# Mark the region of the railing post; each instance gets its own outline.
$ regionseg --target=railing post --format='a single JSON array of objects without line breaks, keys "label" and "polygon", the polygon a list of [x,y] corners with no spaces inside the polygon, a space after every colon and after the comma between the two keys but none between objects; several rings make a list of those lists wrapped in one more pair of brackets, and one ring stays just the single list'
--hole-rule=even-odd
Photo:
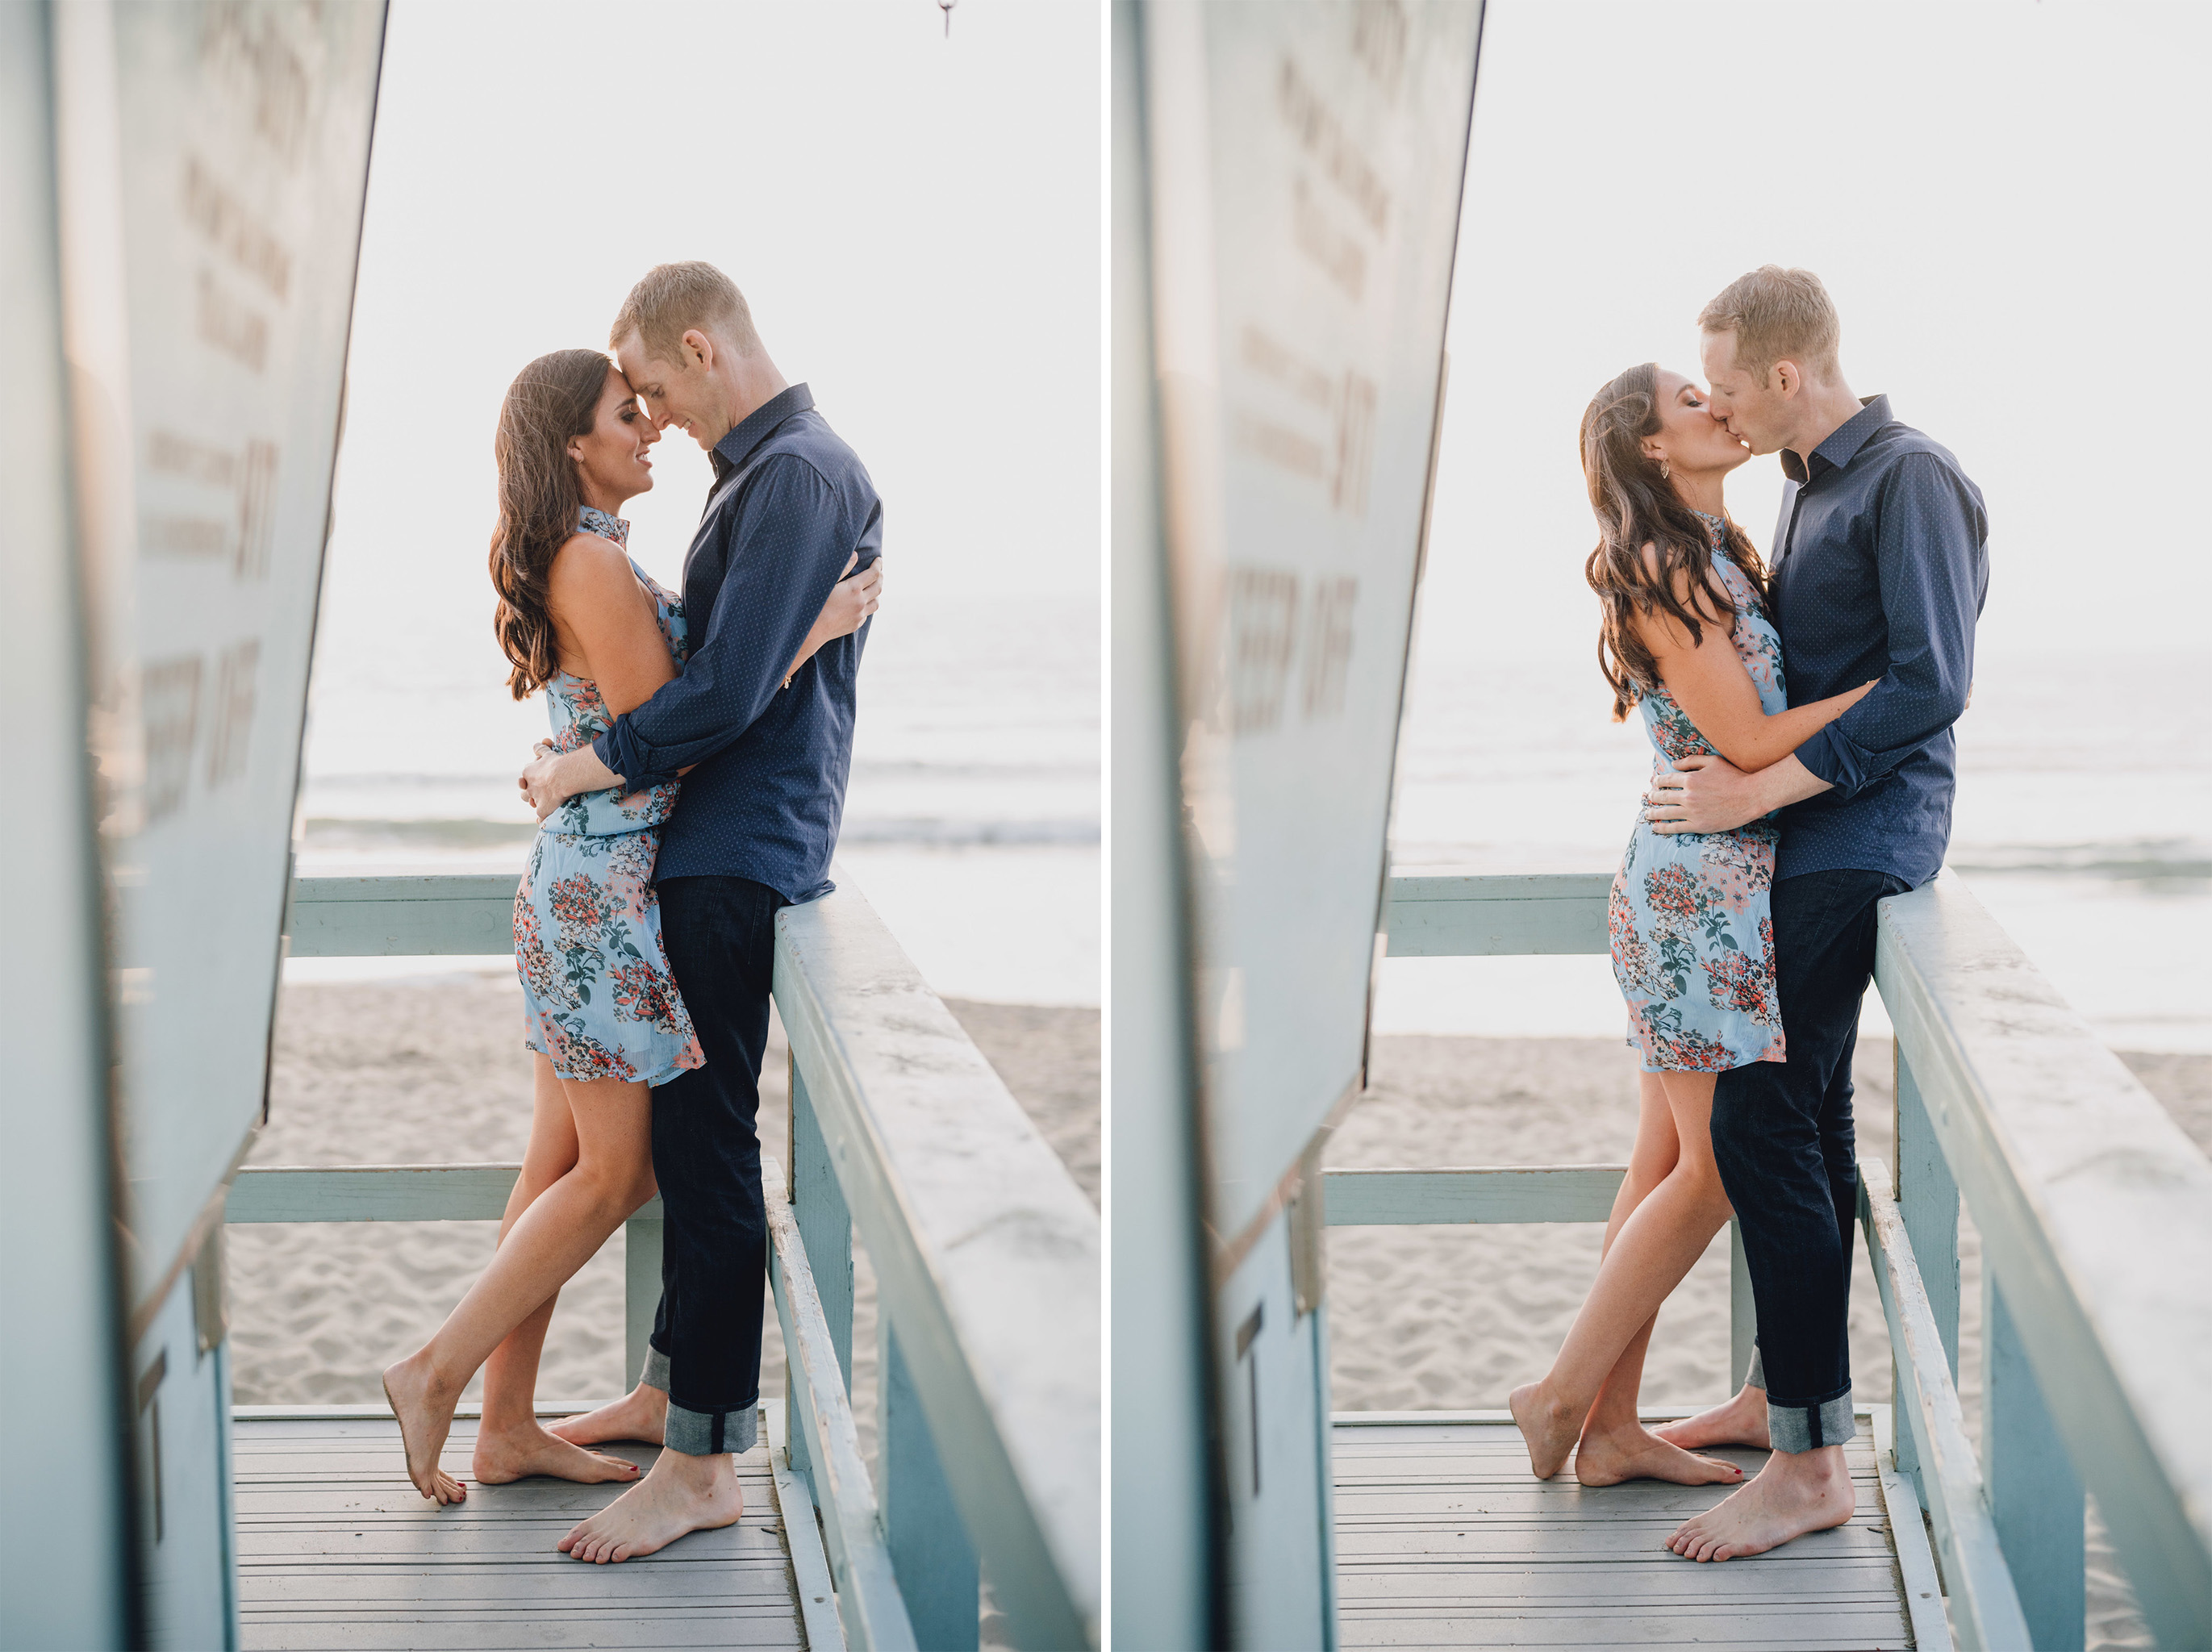
[{"label": "railing post", "polygon": [[662,1289],[664,1224],[661,1220],[632,1217],[624,1225],[624,1301],[626,1380],[634,1385],[642,1371]]},{"label": "railing post", "polygon": [[2085,1501],[2083,1487],[2042,1394],[1993,1269],[1984,1271],[1984,1377],[1981,1454],[1996,1532],[2037,1652],[2079,1652],[2086,1643]]},{"label": "railing post", "polygon": [[[789,1200],[811,1269],[848,1397],[851,1391],[854,1276],[849,1210],[795,1056],[789,1060]],[[792,1468],[812,1479],[802,1429],[788,1429]]]},{"label": "railing post", "polygon": [[879,1494],[893,1566],[921,1652],[974,1652],[980,1643],[979,1573],[975,1553],[945,1478],[940,1457],[887,1313],[879,1313],[880,1335],[878,1467]]},{"label": "railing post", "polygon": [[[1955,1382],[1958,1374],[1960,1282],[1958,1242],[1960,1199],[1956,1182],[1936,1139],[1915,1077],[1899,1041],[1895,1046],[1894,1082],[1897,1200],[1900,1218],[1911,1244],[1931,1310]],[[1928,1499],[1911,1430],[1900,1427],[1894,1433],[1898,1470],[1910,1476],[1924,1507]],[[1911,1392],[1893,1355],[1893,1394]]]},{"label": "railing post", "polygon": [[1748,1371],[1757,1333],[1755,1302],[1738,1221],[1730,1219],[1730,1394],[1740,1389]]}]

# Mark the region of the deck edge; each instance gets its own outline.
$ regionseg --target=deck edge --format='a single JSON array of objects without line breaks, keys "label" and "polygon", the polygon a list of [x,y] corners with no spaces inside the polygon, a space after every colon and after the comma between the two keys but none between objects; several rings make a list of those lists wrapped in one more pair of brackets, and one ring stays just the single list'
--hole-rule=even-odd
[{"label": "deck edge", "polygon": [[1889,1405],[1867,1407],[1871,1412],[1878,1481],[1902,1584],[1905,1606],[1917,1652],[1953,1652],[1953,1643],[1940,1581],[1917,1494],[1911,1481],[1895,1465],[1894,1412]]},{"label": "deck edge", "polygon": [[847,1643],[836,1606],[835,1591],[811,1496],[805,1480],[789,1467],[785,1401],[763,1400],[760,1405],[763,1429],[768,1439],[771,1479],[809,1652],[846,1652]]}]

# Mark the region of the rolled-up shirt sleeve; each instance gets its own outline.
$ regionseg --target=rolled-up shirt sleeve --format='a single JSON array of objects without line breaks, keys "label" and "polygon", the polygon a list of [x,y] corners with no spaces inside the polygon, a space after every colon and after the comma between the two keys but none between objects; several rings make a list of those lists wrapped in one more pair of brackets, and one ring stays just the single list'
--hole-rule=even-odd
[{"label": "rolled-up shirt sleeve", "polygon": [[1802,744],[1795,754],[1806,768],[1846,799],[1878,781],[1955,721],[1964,707],[1972,680],[1975,623],[1985,591],[1985,567],[1977,553],[1985,531],[1982,509],[1954,471],[1930,456],[1915,456],[1904,461],[1884,485],[1875,538],[1875,552],[1887,635],[1887,660],[1878,683],[1862,701]]},{"label": "rolled-up shirt sleeve", "polygon": [[797,456],[778,455],[763,464],[730,527],[729,567],[709,616],[686,616],[694,644],[681,673],[594,740],[593,750],[631,789],[674,780],[678,770],[704,761],[738,740],[769,705],[838,579],[855,538],[835,490],[812,465]]}]

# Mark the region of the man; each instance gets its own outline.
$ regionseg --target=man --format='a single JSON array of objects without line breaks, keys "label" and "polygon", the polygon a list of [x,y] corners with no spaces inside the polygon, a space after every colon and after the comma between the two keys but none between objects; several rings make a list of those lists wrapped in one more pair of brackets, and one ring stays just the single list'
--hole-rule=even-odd
[{"label": "man", "polygon": [[1657,782],[1649,815],[1660,833],[1722,831],[1784,809],[1771,909],[1787,1061],[1736,1066],[1718,1078],[1711,1122],[1716,1162],[1739,1219],[1759,1316],[1759,1348],[1744,1389],[1725,1406],[1657,1432],[1685,1449],[1731,1443],[1771,1447],[1773,1455],[1754,1479],[1676,1531],[1668,1546],[1699,1561],[1754,1554],[1850,1519],[1855,1500],[1841,1446],[1854,1433],[1845,1319],[1857,1200],[1850,1076],[1859,1008],[1872,974],[1878,902],[1924,884],[1942,865],[1954,794],[1954,723],[1969,695],[1975,624],[1987,591],[1986,520],[1980,493],[1947,450],[1893,417],[1886,397],[1856,398],[1838,369],[1839,321],[1817,276],[1770,264],[1741,277],[1707,306],[1699,319],[1712,415],[1757,453],[1780,452],[1787,483],[1773,544],[1771,601],[1794,706],[1880,677],[1868,696],[1779,762],[1747,774],[1717,757],[1686,758]]},{"label": "man", "polygon": [[559,1430],[575,1443],[619,1437],[658,1440],[665,1447],[649,1473],[559,1542],[574,1558],[604,1563],[651,1553],[691,1530],[732,1524],[743,1511],[733,1458],[756,1441],[766,1233],[756,1115],[769,1006],[776,911],[825,895],[849,768],[858,667],[867,628],[824,646],[787,682],[783,674],[849,562],[866,568],[880,555],[881,503],[861,463],[815,410],[806,385],[789,386],[763,349],[741,293],[720,270],[702,262],[658,266],[635,287],[613,325],[610,344],[650,417],[690,434],[711,455],[716,480],[684,566],[683,587],[690,648],[684,671],[586,749],[532,763],[522,778],[541,814],[568,796],[617,784],[630,791],[684,774],[683,793],[663,832],[656,876],[666,953],[708,1059],[653,1091],[653,1156],[665,1213],[663,1294],[645,1370],[632,1394]]}]

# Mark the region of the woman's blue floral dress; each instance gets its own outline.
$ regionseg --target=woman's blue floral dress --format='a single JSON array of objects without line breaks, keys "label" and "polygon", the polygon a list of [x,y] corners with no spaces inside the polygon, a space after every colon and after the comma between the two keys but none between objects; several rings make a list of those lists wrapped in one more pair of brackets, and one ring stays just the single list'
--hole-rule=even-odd
[{"label": "woman's blue floral dress", "polygon": [[[1641,1047],[1644,1071],[1718,1071],[1752,1062],[1786,1060],[1775,976],[1770,902],[1778,830],[1770,817],[1723,834],[1662,835],[1639,817],[1609,896],[1609,931],[1614,972],[1630,1010],[1629,1042]],[[1713,547],[1712,569],[1735,604],[1735,644],[1769,716],[1786,708],[1780,641],[1749,580],[1728,556],[1721,519],[1707,516]],[[1639,699],[1659,773],[1683,756],[1717,754],[1662,685]]]},{"label": "woman's blue floral dress", "polygon": [[[612,1078],[659,1084],[705,1060],[663,950],[654,872],[661,824],[673,806],[679,787],[673,782],[623,796],[616,788],[573,797],[544,820],[517,895],[514,921],[517,963],[526,999],[528,1048],[548,1055],[560,1076],[573,1079]],[[546,686],[553,734],[540,753],[568,753],[592,742],[611,721],[594,683],[559,671]],[[632,562],[637,579],[654,601],[658,624],[676,660],[686,658],[685,622],[681,600],[659,586]],[[627,545],[628,522],[586,507],[578,529]]]}]

